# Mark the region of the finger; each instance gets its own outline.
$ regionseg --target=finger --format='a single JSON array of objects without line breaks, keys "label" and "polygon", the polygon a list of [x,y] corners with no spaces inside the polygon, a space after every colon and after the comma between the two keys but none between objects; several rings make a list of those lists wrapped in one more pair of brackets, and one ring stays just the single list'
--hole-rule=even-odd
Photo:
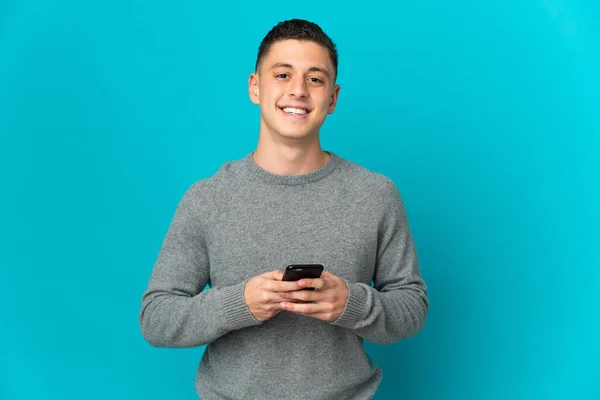
[{"label": "finger", "polygon": [[321,275],[321,278],[325,279],[335,277],[337,277],[331,273],[327,271],[323,271]]},{"label": "finger", "polygon": [[280,293],[276,292],[267,291],[263,291],[260,298],[260,302],[264,305],[269,305],[274,306],[279,309],[281,301],[282,302],[289,301],[294,301],[292,300],[287,299],[289,298],[282,297]]},{"label": "finger", "polygon": [[330,312],[331,306],[325,303],[294,303],[285,301],[281,303],[282,308],[287,311],[298,313],[311,315],[318,313],[325,313]]},{"label": "finger", "polygon": [[323,290],[322,289],[326,288],[326,281],[324,281],[324,279],[317,278],[313,279],[306,278],[298,281],[299,286],[303,288],[309,288],[309,287]]},{"label": "finger", "polygon": [[280,292],[280,296],[286,299],[294,300],[298,300],[312,302],[319,301],[323,299],[323,293],[319,292],[303,290],[296,290],[298,291]]},{"label": "finger", "polygon": [[271,291],[280,292],[285,292],[297,290],[300,290],[301,288],[298,283],[298,281],[272,281],[267,285],[267,289]]},{"label": "finger", "polygon": [[267,278],[265,279],[279,280],[283,277],[283,273],[279,270],[275,270],[267,272],[266,272],[260,275],[262,277]]}]

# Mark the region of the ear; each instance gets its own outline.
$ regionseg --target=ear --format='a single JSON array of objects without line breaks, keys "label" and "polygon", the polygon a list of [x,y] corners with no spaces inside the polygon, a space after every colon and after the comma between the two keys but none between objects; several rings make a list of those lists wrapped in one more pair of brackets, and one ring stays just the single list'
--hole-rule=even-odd
[{"label": "ear", "polygon": [[328,109],[328,114],[332,114],[334,112],[335,108],[336,107],[340,89],[340,85],[335,84],[333,90],[330,100],[330,103]]},{"label": "ear", "polygon": [[259,90],[259,86],[258,75],[255,73],[251,73],[248,82],[248,88],[250,99],[254,104],[260,104]]}]

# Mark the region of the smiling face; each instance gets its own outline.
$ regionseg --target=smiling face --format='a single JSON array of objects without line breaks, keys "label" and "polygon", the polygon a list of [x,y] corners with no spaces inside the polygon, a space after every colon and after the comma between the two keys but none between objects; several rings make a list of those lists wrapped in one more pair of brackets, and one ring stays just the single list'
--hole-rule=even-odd
[{"label": "smiling face", "polygon": [[260,105],[261,119],[260,133],[270,135],[275,139],[315,139],[327,115],[333,113],[337,102],[340,86],[335,84],[335,71],[326,48],[312,41],[283,40],[274,43],[259,66],[257,72],[250,75],[249,82],[249,93],[252,102]]}]

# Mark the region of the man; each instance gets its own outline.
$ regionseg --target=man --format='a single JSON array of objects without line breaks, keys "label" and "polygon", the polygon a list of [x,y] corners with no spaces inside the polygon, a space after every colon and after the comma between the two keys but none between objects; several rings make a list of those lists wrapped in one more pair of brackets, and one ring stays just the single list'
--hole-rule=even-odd
[{"label": "man", "polygon": [[[196,375],[196,390],[201,399],[367,399],[373,396],[381,379],[381,372],[363,349],[363,339],[376,343],[391,343],[415,335],[424,325],[429,305],[403,203],[393,181],[320,148],[319,131],[327,115],[334,112],[340,89],[336,82],[338,59],[334,43],[316,24],[298,19],[278,23],[261,42],[255,72],[250,75],[248,85],[251,101],[260,106],[260,134],[256,150],[242,159],[225,163],[213,177],[197,181],[183,195],[162,245],[147,289],[143,295],[140,322],[144,338],[156,347],[189,347],[207,345]],[[286,264],[324,264],[322,278],[281,281]]]}]

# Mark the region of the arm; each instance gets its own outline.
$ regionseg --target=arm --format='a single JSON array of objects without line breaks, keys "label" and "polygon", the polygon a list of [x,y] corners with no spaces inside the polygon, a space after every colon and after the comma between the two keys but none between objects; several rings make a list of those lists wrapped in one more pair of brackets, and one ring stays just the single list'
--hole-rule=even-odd
[{"label": "arm", "polygon": [[142,305],[139,321],[143,336],[152,345],[158,347],[192,347],[204,345],[233,330],[260,324],[251,314],[244,300],[244,292],[245,282],[219,289],[201,290],[210,282],[209,261],[201,224],[209,217],[209,205],[202,201],[198,194],[202,185],[198,182],[186,191],[178,206],[162,245],[147,288],[142,297]]},{"label": "arm", "polygon": [[416,335],[424,326],[429,305],[426,292],[426,286],[421,277],[417,255],[410,230],[403,202],[394,183],[388,179],[384,195],[386,199],[386,209],[379,233],[377,255],[377,262],[374,277],[374,287],[361,283],[346,282],[348,289],[348,299],[343,313],[332,324],[351,329],[359,336],[374,343],[392,343]]}]

